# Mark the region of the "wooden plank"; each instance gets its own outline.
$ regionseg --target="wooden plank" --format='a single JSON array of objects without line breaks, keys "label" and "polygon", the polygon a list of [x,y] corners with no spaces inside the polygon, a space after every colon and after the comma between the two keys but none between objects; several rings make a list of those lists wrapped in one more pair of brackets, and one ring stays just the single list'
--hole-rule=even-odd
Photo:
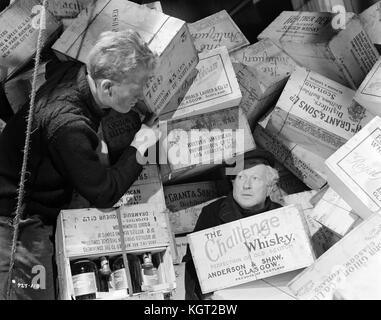
[{"label": "wooden plank", "polygon": [[202,292],[207,293],[245,283],[304,268],[314,263],[314,256],[308,235],[308,230],[303,215],[296,206],[288,206],[212,228],[190,234],[188,238],[191,250]]}]

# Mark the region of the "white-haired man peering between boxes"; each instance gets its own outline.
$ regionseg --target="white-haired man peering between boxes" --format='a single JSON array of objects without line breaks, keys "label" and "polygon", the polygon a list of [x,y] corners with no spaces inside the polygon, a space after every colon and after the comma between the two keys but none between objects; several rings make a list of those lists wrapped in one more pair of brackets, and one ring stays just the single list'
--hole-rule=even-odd
[{"label": "white-haired man peering between boxes", "polygon": [[[14,270],[12,276],[12,299],[55,299],[54,233],[57,215],[69,204],[74,188],[96,208],[110,208],[118,201],[138,177],[142,169],[137,159],[150,147],[154,146],[159,138],[157,124],[149,120],[135,135],[131,144],[112,167],[108,168],[100,163],[96,150],[99,142],[97,132],[102,117],[111,109],[124,113],[128,113],[142,95],[143,87],[155,66],[156,57],[136,32],[128,30],[119,32],[107,32],[102,34],[90,53],[88,66],[75,62],[55,63],[51,64],[47,82],[38,91],[32,130],[23,218],[21,222]],[[26,104],[14,117],[9,120],[0,137],[0,300],[5,296],[13,232],[12,219],[15,213],[18,187],[23,155],[28,107]],[[43,266],[46,273],[46,282],[37,289],[31,287],[32,269],[36,266]],[[143,129],[152,128],[158,134],[145,137]]]},{"label": "white-haired man peering between boxes", "polygon": [[[280,204],[271,201],[270,196],[279,179],[279,175],[276,169],[273,168],[275,162],[273,156],[267,151],[256,149],[245,154],[243,165],[243,169],[234,176],[232,192],[226,197],[216,201],[203,208],[195,227],[194,232],[203,230],[214,227],[268,211],[280,208]],[[185,263],[185,296],[186,300],[198,300],[209,299],[212,294],[202,294],[189,245],[188,245],[186,254],[183,259]]]}]

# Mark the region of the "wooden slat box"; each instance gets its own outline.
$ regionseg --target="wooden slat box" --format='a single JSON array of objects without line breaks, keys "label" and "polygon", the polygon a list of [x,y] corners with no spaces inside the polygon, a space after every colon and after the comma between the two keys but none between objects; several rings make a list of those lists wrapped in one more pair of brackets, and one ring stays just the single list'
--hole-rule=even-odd
[{"label": "wooden slat box", "polygon": [[375,115],[381,116],[381,106],[380,108],[381,102],[381,58],[380,58],[369,73],[357,91],[353,99],[359,104],[366,109],[371,113]]},{"label": "wooden slat box", "polygon": [[364,219],[375,213],[381,213],[381,117],[375,117],[372,121],[327,160],[326,164],[329,174],[327,178],[330,185],[357,214]]},{"label": "wooden slat box", "polygon": [[311,214],[312,218],[332,231],[341,237],[343,237],[352,229],[358,224],[363,221],[342,198],[330,187],[325,193],[321,200],[316,204]]},{"label": "wooden slat box", "polygon": [[336,289],[339,289],[341,285],[346,283],[351,284],[352,277],[356,277],[367,271],[367,265],[377,263],[380,269],[381,237],[381,217],[375,213],[353,230],[334,246],[323,255],[311,266],[304,271],[289,283],[289,287],[294,294],[301,300],[331,300]]},{"label": "wooden slat box", "polygon": [[249,42],[225,9],[221,11],[216,13],[196,22],[188,24],[188,26],[195,44],[197,51],[202,52],[212,50],[221,46],[225,46],[229,52],[236,50],[249,44]]},{"label": "wooden slat box", "polygon": [[269,132],[284,139],[298,144],[325,159],[326,159],[344,144],[355,134],[373,118],[373,115],[353,101],[354,91],[313,71],[298,67],[291,76],[274,110],[271,115],[270,120],[266,128]]},{"label": "wooden slat box", "polygon": [[[0,13],[0,81],[9,79],[14,73],[20,69],[30,61],[37,50],[38,26],[39,17],[43,14],[38,10],[43,2],[36,0],[19,0],[8,6],[5,10]],[[46,11],[44,36],[41,43],[43,47],[52,42],[60,30],[61,25],[49,11]]]},{"label": "wooden slat box", "polygon": [[144,96],[146,104],[157,115],[167,110],[175,110],[178,105],[178,100],[174,98],[188,77],[194,70],[198,62],[198,56],[188,29],[184,21],[166,15],[162,13],[134,3],[129,1],[121,0],[98,0],[94,9],[89,15],[81,12],[76,20],[62,35],[52,47],[62,59],[67,58],[76,59],[85,63],[89,52],[96,41],[100,33],[104,31],[118,31],[126,29],[136,30],[148,44],[151,50],[159,54],[159,62],[152,76],[144,88]]},{"label": "wooden slat box", "polygon": [[236,73],[243,97],[240,105],[245,112],[251,126],[269,109],[279,96],[285,85],[289,77],[297,65],[295,61],[281,49],[268,39],[264,39],[252,45],[245,47],[230,54]]},{"label": "wooden slat box", "polygon": [[314,262],[314,255],[309,238],[307,226],[302,214],[297,206],[288,206],[212,228],[189,234],[188,239],[199,282],[203,293],[207,293],[222,289],[292,271],[307,267]]},{"label": "wooden slat box", "polygon": [[240,88],[228,53],[226,47],[219,47],[219,48],[199,54],[199,62],[197,66],[198,73],[196,77],[176,111],[170,110],[166,113],[161,115],[161,119],[170,118],[174,119],[187,117],[208,112],[216,111],[231,107],[238,106],[242,98]]},{"label": "wooden slat box", "polygon": [[298,144],[286,141],[274,136],[259,125],[255,129],[253,134],[255,142],[257,144],[273,154],[277,160],[281,163],[297,177],[307,185],[310,189],[320,189],[327,183],[324,171],[325,172],[324,159],[305,149]]},{"label": "wooden slat box", "polygon": [[[153,288],[153,292],[170,292],[176,288],[171,249],[171,237],[168,219],[165,212],[157,209],[155,204],[142,204],[135,206],[123,206],[118,209],[103,211],[96,209],[62,210],[58,218],[56,236],[56,255],[58,271],[59,298],[65,300],[74,298],[74,292],[69,261],[81,258],[95,259],[104,256],[123,255],[119,230],[123,228],[126,253],[137,253],[151,252],[160,256],[160,263],[158,270],[162,283]],[[130,299],[126,291],[125,293],[120,299]],[[98,296],[107,299],[107,294],[102,293]],[[134,294],[134,299],[139,299],[139,294]],[[118,221],[118,214],[121,219],[121,226]],[[112,294],[108,296],[113,298]]]},{"label": "wooden slat box", "polygon": [[170,180],[176,181],[197,175],[215,167],[219,165],[224,161],[229,162],[237,156],[251,150],[255,149],[255,145],[253,137],[246,118],[240,108],[236,107],[180,119],[170,120],[163,126],[165,130],[162,135],[163,139],[160,150],[160,156],[161,172],[164,183]]},{"label": "wooden slat box", "polygon": [[340,29],[335,23],[337,19],[333,13],[319,12],[301,12],[283,11],[258,37],[258,39],[269,38],[282,48],[299,64],[323,75],[337,82],[355,89],[359,86],[365,77],[379,57],[378,52],[364,30],[362,25],[358,16],[352,13],[345,14],[345,22],[344,29]]}]

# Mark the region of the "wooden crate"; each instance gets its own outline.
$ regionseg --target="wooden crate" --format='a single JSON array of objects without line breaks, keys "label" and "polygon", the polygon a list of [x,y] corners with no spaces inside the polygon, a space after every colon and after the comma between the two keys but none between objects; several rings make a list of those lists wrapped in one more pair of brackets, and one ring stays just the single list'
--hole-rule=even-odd
[{"label": "wooden crate", "polygon": [[381,58],[380,58],[369,73],[357,91],[354,97],[355,101],[374,115],[381,116],[380,104],[381,102]]},{"label": "wooden crate", "polygon": [[[38,28],[38,22],[42,12],[38,11],[39,16],[35,15],[40,7],[42,2],[38,0],[17,0],[0,13],[0,81],[8,79],[31,60],[37,49]],[[45,19],[46,25],[44,32],[44,36],[41,43],[43,47],[47,45],[54,40],[60,30],[61,25],[49,11],[46,11]]]},{"label": "wooden crate", "polygon": [[258,124],[255,129],[253,134],[255,142],[260,146],[274,155],[274,157],[296,176],[299,179],[305,183],[309,188],[317,190],[323,187],[327,183],[325,173],[324,159],[307,150],[295,143],[289,142],[286,140],[282,140],[268,132]]},{"label": "wooden crate", "polygon": [[353,99],[355,92],[348,88],[315,72],[302,68],[298,67],[291,76],[274,110],[271,114],[270,120],[266,128],[271,133],[284,139],[298,144],[325,159],[326,159],[344,144],[372,119],[373,115],[354,102]]},{"label": "wooden crate", "polygon": [[207,293],[245,283],[304,268],[311,265],[314,261],[314,255],[309,238],[306,223],[298,207],[294,206],[288,206],[222,225],[189,234],[188,239],[199,282],[203,293]]},{"label": "wooden crate", "polygon": [[343,199],[361,218],[365,219],[375,213],[381,213],[381,187],[380,183],[381,173],[381,118],[377,116],[366,126],[325,162],[328,169],[329,175],[327,176],[329,184]]},{"label": "wooden crate", "polygon": [[170,233],[168,218],[163,211],[158,211],[155,205],[141,204],[137,206],[125,206],[118,209],[103,211],[97,209],[65,210],[61,211],[58,219],[56,235],[56,255],[58,270],[59,298],[65,300],[73,299],[74,293],[70,265],[70,261],[80,258],[96,259],[102,256],[119,256],[123,253],[121,240],[119,236],[121,229],[124,233],[124,240],[126,247],[126,252],[138,254],[146,252],[153,252],[160,260],[158,271],[161,283],[152,288],[148,294],[135,294],[130,298],[127,293],[109,294],[102,293],[98,294],[98,299],[149,299],[161,294],[170,293],[176,288],[176,283],[173,265],[171,247],[172,237]]},{"label": "wooden crate", "polygon": [[253,126],[257,121],[273,104],[279,96],[292,72],[295,70],[297,63],[281,49],[268,39],[263,39],[252,45],[245,47],[230,54],[243,97],[240,106],[246,113],[249,123]]},{"label": "wooden crate", "polygon": [[349,233],[339,242],[324,254],[311,266],[305,270],[288,284],[289,288],[300,300],[332,300],[336,289],[340,289],[343,284],[355,285],[350,281],[368,270],[369,265],[376,263],[378,271],[380,269],[381,237],[381,218],[379,214],[374,214]]},{"label": "wooden crate", "polygon": [[176,93],[182,90],[182,86],[198,64],[198,56],[189,31],[185,22],[132,2],[123,0],[98,0],[91,13],[81,12],[76,20],[63,34],[53,46],[53,50],[63,59],[67,58],[76,59],[86,64],[88,54],[100,34],[105,31],[118,31],[126,29],[132,29],[139,32],[143,39],[147,42],[150,49],[159,55],[159,62],[153,74],[144,88],[144,94],[145,102],[152,112],[159,114],[168,110],[176,110],[178,103]]},{"label": "wooden crate", "polygon": [[352,13],[347,13],[342,19],[343,25],[338,24],[338,20],[335,13],[321,12],[303,12],[283,11],[258,37],[258,39],[270,39],[284,50],[299,64],[323,75],[337,82],[356,90],[379,57],[378,52],[364,30],[361,22],[358,16]]},{"label": "wooden crate", "polygon": [[236,50],[249,44],[249,42],[230,16],[225,9],[221,11],[193,23],[188,24],[189,29],[193,38],[196,48],[200,52],[211,50],[223,46],[225,46],[229,52]]},{"label": "wooden crate", "polygon": [[170,180],[176,181],[197,175],[222,164],[223,161],[229,162],[235,159],[236,156],[248,151],[255,149],[255,143],[249,126],[246,118],[240,108],[236,107],[189,117],[182,119],[169,120],[163,128],[163,132],[160,153],[161,172],[164,183]]},{"label": "wooden crate", "polygon": [[[219,48],[199,54],[199,62],[197,66],[198,73],[196,77],[181,103],[175,112],[168,110],[168,116],[172,119],[182,118],[233,107],[239,105],[241,100],[242,96],[233,67],[230,60],[226,47],[219,47]],[[160,117],[164,120],[167,116],[167,112]]]}]

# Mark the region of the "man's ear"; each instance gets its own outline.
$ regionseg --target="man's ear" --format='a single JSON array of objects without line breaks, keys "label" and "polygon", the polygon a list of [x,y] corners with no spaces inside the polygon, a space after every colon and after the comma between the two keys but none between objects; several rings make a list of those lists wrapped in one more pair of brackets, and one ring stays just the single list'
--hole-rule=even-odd
[{"label": "man's ear", "polygon": [[104,95],[107,96],[111,97],[112,95],[112,89],[113,83],[112,81],[107,79],[103,79],[102,81],[101,79],[100,86],[101,90]]}]

